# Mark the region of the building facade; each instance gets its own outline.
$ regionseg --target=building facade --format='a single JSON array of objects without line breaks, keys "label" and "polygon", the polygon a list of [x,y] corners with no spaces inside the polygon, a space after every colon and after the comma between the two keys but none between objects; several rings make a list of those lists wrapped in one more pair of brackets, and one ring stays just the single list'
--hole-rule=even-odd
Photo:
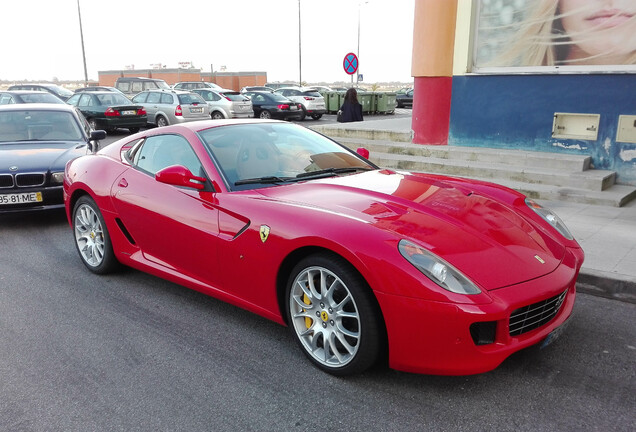
[{"label": "building facade", "polygon": [[[633,11],[620,11],[620,4],[631,3],[636,10],[636,2],[591,1],[587,2],[565,2],[557,0],[518,1],[514,0],[416,0],[412,74],[415,79],[415,96],[413,110],[414,143],[474,146],[581,154],[591,156],[594,168],[616,171],[617,183],[636,185],[636,16]],[[580,3],[578,9],[564,10],[565,4]]]}]

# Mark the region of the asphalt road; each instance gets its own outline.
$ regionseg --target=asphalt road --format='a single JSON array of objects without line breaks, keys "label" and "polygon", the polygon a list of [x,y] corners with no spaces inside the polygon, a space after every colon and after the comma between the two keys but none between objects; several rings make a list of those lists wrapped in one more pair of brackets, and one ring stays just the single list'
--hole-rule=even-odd
[{"label": "asphalt road", "polygon": [[349,379],[329,376],[311,366],[298,348],[287,329],[245,311],[171,283],[130,269],[108,276],[96,276],[85,269],[78,256],[63,212],[0,217],[0,431],[329,431],[636,431],[636,305],[579,294],[570,326],[558,341],[543,350],[533,348],[514,355],[493,372],[469,377],[434,377],[379,369]]}]

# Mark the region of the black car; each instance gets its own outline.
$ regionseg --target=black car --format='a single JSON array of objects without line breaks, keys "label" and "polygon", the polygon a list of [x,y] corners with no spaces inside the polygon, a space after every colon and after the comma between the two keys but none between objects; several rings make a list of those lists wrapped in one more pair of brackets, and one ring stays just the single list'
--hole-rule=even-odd
[{"label": "black car", "polygon": [[105,138],[105,131],[92,131],[89,125],[77,109],[65,104],[14,104],[0,106],[0,214],[5,213],[63,208],[63,179],[65,166],[68,161],[92,151],[98,145],[97,141]]},{"label": "black car", "polygon": [[15,90],[11,91],[0,91],[0,105],[23,103],[44,103],[65,104],[65,102],[56,96],[48,92],[27,90]]},{"label": "black car", "polygon": [[304,114],[301,105],[293,101],[282,95],[265,91],[250,91],[243,94],[251,99],[253,109],[254,113],[254,117],[266,119],[272,118],[285,120],[296,119],[300,119]]},{"label": "black car", "polygon": [[73,92],[61,86],[55,84],[41,83],[27,83],[23,84],[18,84],[8,87],[8,90],[26,90],[45,91],[50,93],[65,101],[71,96],[73,95]]},{"label": "black car", "polygon": [[93,129],[104,129],[108,131],[112,131],[119,127],[127,128],[133,133],[138,132],[140,128],[145,126],[147,122],[147,113],[143,106],[133,103],[124,95],[119,92],[103,91],[88,91],[75,94],[67,100],[68,104],[78,107]]},{"label": "black car", "polygon": [[413,97],[414,89],[410,88],[406,89],[399,90],[396,94],[396,107],[401,108],[407,106],[413,106]]}]

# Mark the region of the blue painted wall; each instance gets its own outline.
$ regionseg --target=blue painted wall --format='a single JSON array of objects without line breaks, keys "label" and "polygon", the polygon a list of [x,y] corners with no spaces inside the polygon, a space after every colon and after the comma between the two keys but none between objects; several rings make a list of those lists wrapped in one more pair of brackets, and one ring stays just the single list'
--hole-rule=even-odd
[{"label": "blue painted wall", "polygon": [[[564,152],[591,156],[595,168],[612,170],[617,172],[617,183],[636,185],[636,143],[616,143],[616,135],[619,115],[636,115],[636,74],[578,74],[574,75],[470,75],[453,77],[449,145],[490,147],[552,152]],[[562,139],[551,138],[554,112],[601,114],[597,141]]]}]

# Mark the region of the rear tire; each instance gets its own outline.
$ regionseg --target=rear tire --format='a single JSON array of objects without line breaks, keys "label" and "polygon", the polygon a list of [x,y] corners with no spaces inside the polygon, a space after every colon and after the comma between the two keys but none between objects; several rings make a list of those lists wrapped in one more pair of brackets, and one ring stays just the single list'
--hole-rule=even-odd
[{"label": "rear tire", "polygon": [[133,127],[129,128],[130,133],[134,133],[132,134],[139,132],[140,128],[138,127]]},{"label": "rear tire", "polygon": [[220,120],[225,118],[223,114],[222,113],[218,111],[214,111],[211,115],[211,119],[216,120]]},{"label": "rear tire", "polygon": [[167,120],[164,116],[160,115],[156,118],[156,121],[157,127],[164,127],[169,125],[168,121]]},{"label": "rear tire", "polygon": [[262,110],[259,116],[262,119],[270,119],[272,118],[271,113],[267,110]]}]

